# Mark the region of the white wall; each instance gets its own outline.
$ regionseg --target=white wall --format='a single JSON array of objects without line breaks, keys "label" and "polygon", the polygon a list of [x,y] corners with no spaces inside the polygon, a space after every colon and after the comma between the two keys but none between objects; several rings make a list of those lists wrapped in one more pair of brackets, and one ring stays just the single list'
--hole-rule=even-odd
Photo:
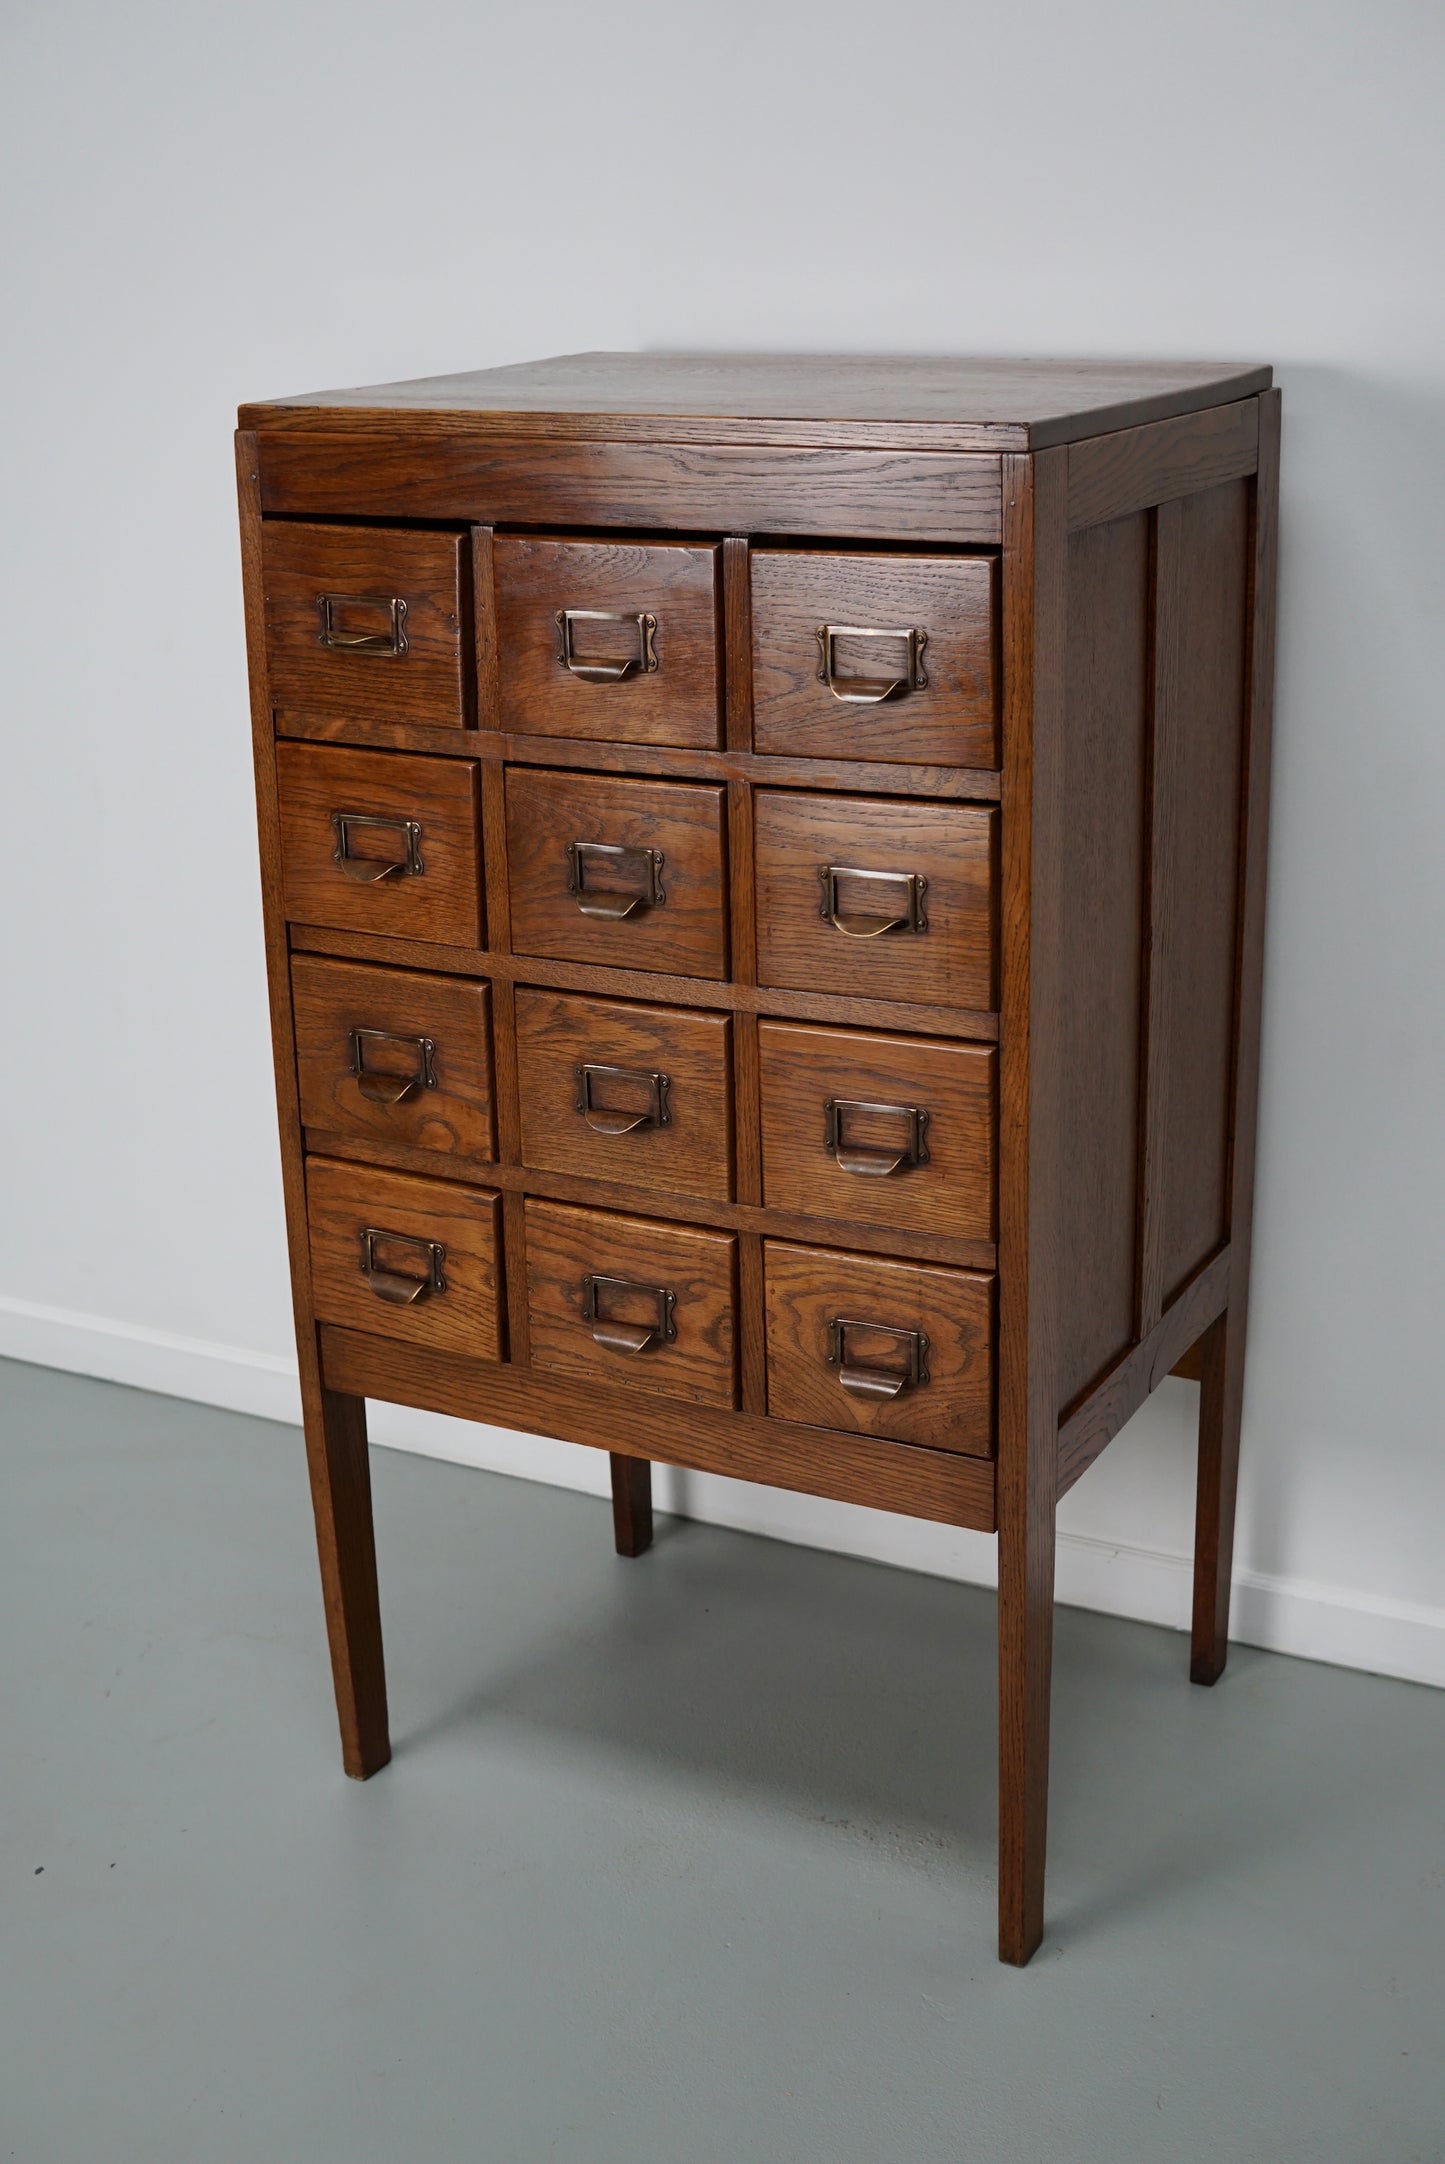
[{"label": "white wall", "polygon": [[[1445,1683],[1445,1468],[1440,1415],[1445,729],[1440,508],[1445,501],[1445,16],[1434,2],[919,4],[415,4],[91,5],[11,0],[0,36],[0,160],[4,161],[3,706],[0,1350],[240,1406],[290,1411],[290,1332],[264,1003],[229,433],[239,399],[595,347],[697,346],[1232,357],[1274,360],[1285,390],[1282,612],[1256,1276],[1239,1555],[1243,1636]],[[1192,1387],[1170,1383],[1065,1505],[1064,1597],[1181,1622],[1192,1502]],[[991,1542],[696,1478],[676,1485],[691,1509],[932,1569],[985,1576]],[[382,1411],[382,1436],[593,1486],[605,1468],[589,1454]]]}]

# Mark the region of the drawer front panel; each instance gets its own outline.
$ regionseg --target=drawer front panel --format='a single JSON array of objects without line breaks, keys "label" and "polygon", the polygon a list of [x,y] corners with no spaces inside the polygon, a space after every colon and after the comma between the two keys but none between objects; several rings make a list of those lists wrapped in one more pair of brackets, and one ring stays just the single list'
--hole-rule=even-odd
[{"label": "drawer front panel", "polygon": [[764,1243],[767,1328],[768,1411],[774,1416],[813,1425],[846,1428],[975,1456],[993,1454],[993,1277],[964,1271],[769,1241]]},{"label": "drawer front panel", "polygon": [[761,550],[751,556],[755,742],[757,752],[994,767],[998,760],[997,567],[995,559]]},{"label": "drawer front panel", "polygon": [[489,985],[468,980],[297,955],[291,967],[302,1122],[313,1134],[360,1135],[485,1161],[494,1158],[493,1095]]},{"label": "drawer front panel", "polygon": [[760,1025],[764,1202],[772,1208],[986,1241],[995,1238],[995,1048],[763,1020]]},{"label": "drawer front panel", "polygon": [[519,953],[718,979],[727,974],[723,788],[512,767],[506,777],[512,946]]},{"label": "drawer front panel", "polygon": [[730,1095],[730,1021],[723,1016],[519,987],[515,996],[523,1164],[529,1167],[626,1182],[657,1192],[728,1200],[732,1190]]},{"label": "drawer front panel", "polygon": [[717,746],[720,736],[716,546],[651,545],[505,536],[493,544],[502,727],[509,731],[677,746]]},{"label": "drawer front panel", "polygon": [[529,1199],[525,1202],[530,1350],[533,1366],[603,1379],[665,1396],[730,1407],[736,1403],[735,1294],[735,1237],[729,1234]]},{"label": "drawer front panel", "polygon": [[282,742],[277,749],[286,916],[294,921],[474,947],[482,943],[482,923],[477,768],[473,762]]},{"label": "drawer front panel", "polygon": [[960,804],[761,791],[755,797],[759,979],[762,984],[850,993],[990,1011],[995,1007],[995,810]]},{"label": "drawer front panel", "polygon": [[493,1360],[501,1357],[500,1204],[496,1192],[319,1158],[308,1158],[306,1170],[313,1296],[316,1318],[425,1346]]},{"label": "drawer front panel", "polygon": [[427,726],[462,726],[465,722],[463,539],[458,535],[378,528],[269,523],[264,527],[263,554],[268,665],[273,707]]}]

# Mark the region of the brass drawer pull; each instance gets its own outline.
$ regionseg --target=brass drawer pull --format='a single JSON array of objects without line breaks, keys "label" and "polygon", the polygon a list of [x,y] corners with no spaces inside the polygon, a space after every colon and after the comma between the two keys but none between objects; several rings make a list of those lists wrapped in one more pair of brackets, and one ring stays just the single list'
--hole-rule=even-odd
[{"label": "brass drawer pull", "polygon": [[[925,1108],[831,1098],[825,1102],[825,1145],[832,1153],[840,1169],[856,1175],[882,1177],[929,1162],[925,1136],[930,1116]],[[845,1117],[849,1114],[877,1114],[905,1121],[908,1133],[901,1149],[850,1143],[845,1136]]]},{"label": "brass drawer pull", "polygon": [[[620,1277],[590,1274],[583,1278],[583,1320],[590,1324],[594,1342],[610,1350],[641,1354],[676,1338],[674,1314],[676,1295],[671,1289],[650,1286]],[[639,1293],[651,1298],[656,1303],[656,1321],[651,1325],[639,1325],[609,1319],[601,1313],[601,1293],[603,1288]]]},{"label": "brass drawer pull", "polygon": [[[817,869],[823,891],[820,915],[849,937],[866,939],[892,932],[925,933],[929,926],[922,905],[928,882],[922,875],[911,873],[880,872],[826,863]],[[901,901],[894,902],[889,915],[861,914],[840,908],[838,888],[840,880],[870,883],[870,890],[886,903],[901,891]]]},{"label": "brass drawer pull", "polygon": [[[577,1089],[576,1108],[595,1132],[610,1136],[622,1136],[640,1129],[661,1127],[672,1123],[667,1100],[671,1078],[664,1073],[589,1062],[577,1066],[575,1070]],[[644,1110],[633,1112],[597,1105],[593,1099],[593,1082],[598,1078],[644,1084],[649,1094],[649,1102]]]},{"label": "brass drawer pull", "polygon": [[[825,683],[834,698],[844,703],[879,704],[894,696],[927,687],[928,678],[922,666],[922,655],[927,643],[927,633],[915,627],[892,629],[846,625],[820,624],[815,634],[820,646],[819,680]],[[838,676],[834,643],[842,637],[903,642],[905,649],[904,675],[888,679]]]},{"label": "brass drawer pull", "polygon": [[[666,896],[661,877],[664,859],[662,850],[594,842],[574,841],[567,843],[568,891],[578,897],[578,911],[585,916],[621,921],[665,903]],[[623,891],[589,888],[587,878],[600,872],[612,872],[634,883]]]},{"label": "brass drawer pull", "polygon": [[[930,1380],[926,1364],[929,1340],[923,1332],[858,1319],[833,1316],[828,1325],[828,1364],[838,1367],[841,1386],[856,1395],[883,1401],[895,1399],[907,1389],[925,1386]],[[848,1358],[847,1332],[864,1330],[893,1338],[906,1350],[906,1365],[902,1370],[856,1364]]]},{"label": "brass drawer pull", "polygon": [[[379,884],[389,879],[424,875],[424,866],[420,852],[422,828],[418,821],[337,811],[330,816],[336,843],[332,858],[346,876],[361,883]],[[358,829],[373,829],[397,837],[399,849],[386,858],[363,857],[352,854],[352,836]]]},{"label": "brass drawer pull", "polygon": [[[392,1304],[411,1305],[430,1295],[442,1296],[447,1289],[443,1269],[446,1248],[440,1243],[369,1227],[361,1233],[361,1270],[374,1294]],[[417,1255],[424,1265],[424,1274],[420,1275],[385,1268],[377,1262],[376,1245],[377,1241],[385,1241]]]},{"label": "brass drawer pull", "polygon": [[[653,643],[657,627],[657,617],[649,612],[630,613],[602,610],[562,609],[555,612],[559,635],[559,660],[571,674],[585,681],[595,683],[621,683],[638,674],[655,672],[659,666]],[[628,623],[636,628],[638,647],[636,655],[620,661],[586,661],[578,658],[575,651],[574,625],[588,622]]]},{"label": "brass drawer pull", "polygon": [[[356,1027],[350,1031],[351,1070],[361,1095],[378,1104],[393,1105],[407,1102],[423,1090],[438,1087],[434,1067],[435,1042],[427,1036],[412,1038],[386,1031]],[[367,1046],[399,1046],[416,1053],[416,1068],[412,1074],[397,1075],[365,1067],[365,1053]]]},{"label": "brass drawer pull", "polygon": [[[367,656],[395,657],[404,656],[409,648],[404,625],[409,608],[406,600],[398,596],[336,594],[321,593],[317,597],[320,626],[317,642],[326,649]],[[334,612],[338,609],[365,609],[386,611],[388,625],[386,629],[372,632],[344,631],[338,628]]]}]

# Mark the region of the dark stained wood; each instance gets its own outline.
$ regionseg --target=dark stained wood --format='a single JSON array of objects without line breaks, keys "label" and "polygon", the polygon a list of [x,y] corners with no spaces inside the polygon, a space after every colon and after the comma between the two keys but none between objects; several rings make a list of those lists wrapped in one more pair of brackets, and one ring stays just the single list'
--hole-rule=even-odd
[{"label": "dark stained wood", "polygon": [[[319,1319],[401,1338],[409,1343],[487,1358],[500,1357],[500,1204],[496,1191],[425,1179],[368,1166],[312,1157],[306,1167],[314,1306]],[[428,1280],[428,1246],[442,1247],[440,1290],[432,1285],[410,1305],[395,1304],[378,1289],[392,1277]],[[374,1243],[373,1254],[383,1278],[362,1274],[363,1234],[369,1230],[385,1235]]]},{"label": "dark stained wood", "polygon": [[998,459],[932,452],[603,441],[541,441],[416,432],[381,426],[370,432],[267,433],[260,440],[262,499],[266,513],[439,519],[467,523],[646,529],[905,540],[926,544],[995,544],[1000,534]]},{"label": "dark stained wood", "polygon": [[[754,748],[759,754],[859,758],[993,768],[997,763],[997,558],[926,557],[879,553],[760,549],[752,553]],[[822,656],[818,633],[824,625],[924,634],[918,665],[924,680],[907,689],[907,641],[903,636],[862,638],[844,630],[831,642],[838,688],[901,680],[902,688],[879,703],[861,704],[839,697],[819,674]]]},{"label": "dark stained wood", "polygon": [[1119,431],[1074,445],[1069,452],[1069,527],[1073,530],[1104,523],[1253,473],[1257,464],[1258,400],[1252,396],[1237,403]]},{"label": "dark stained wood", "polygon": [[[372,1134],[423,1149],[488,1161],[495,1155],[489,989],[487,983],[296,955],[291,966],[302,1121],[311,1133]],[[362,1073],[356,1071],[354,1031],[368,1033],[361,1040]],[[409,1093],[394,1102],[387,1098],[403,1087]]]},{"label": "dark stained wood", "polygon": [[1151,1030],[1151,1059],[1163,1076],[1158,1202],[1158,1279],[1166,1299],[1226,1237],[1229,1124],[1235,1008],[1240,781],[1243,758],[1249,539],[1248,487],[1236,482],[1188,498],[1178,507],[1177,702],[1170,767],[1174,793],[1165,851],[1155,850],[1154,893],[1172,927],[1172,992],[1158,1031]]},{"label": "dark stained wood", "polygon": [[[765,1239],[768,1407],[773,1417],[867,1433],[980,1456],[992,1456],[994,1437],[992,1371],[993,1279],[979,1275]],[[842,1385],[843,1364],[830,1361],[832,1324],[846,1321],[841,1358],[851,1369],[905,1376],[911,1371],[912,1350],[895,1332],[921,1333],[926,1342],[923,1383],[907,1382],[897,1397],[878,1398],[856,1394]]]},{"label": "dark stained wood", "polygon": [[1144,883],[1145,967],[1142,1019],[1142,1071],[1139,1131],[1136,1340],[1146,1341],[1162,1316],[1165,1296],[1162,1265],[1170,1047],[1176,997],[1188,999],[1193,989],[1179,982],[1179,883],[1173,874],[1178,844],[1177,823],[1182,810],[1179,775],[1181,710],[1179,621],[1182,604],[1181,501],[1159,505],[1152,522],[1152,662],[1147,761],[1149,784]]},{"label": "dark stained wood", "polygon": [[[472,527],[471,542],[476,691],[475,716],[478,727],[489,732],[501,730],[500,665],[496,616],[494,537],[492,527],[480,525]],[[417,749],[428,748],[418,743]]]},{"label": "dark stained wood", "polygon": [[[467,678],[464,673],[463,536],[380,528],[267,523],[262,537],[270,695],[275,706],[374,716],[378,720],[460,728],[468,715]],[[329,599],[333,632],[340,637],[384,638],[388,648],[378,653],[323,644],[321,598]],[[401,623],[393,622],[393,602],[405,604]]]},{"label": "dark stained wood", "polygon": [[1168,1373],[1177,1371],[1184,1349],[1193,1345],[1224,1308],[1230,1281],[1230,1253],[1225,1248],[1183,1289],[1145,1339],[1133,1347],[1060,1427],[1058,1442],[1058,1491],[1061,1496],[1079,1479]]},{"label": "dark stained wood", "polygon": [[[992,1047],[763,1021],[760,1025],[764,1199],[770,1207],[983,1240],[995,1238],[995,1052]],[[914,1110],[926,1115],[921,1141],[926,1157],[881,1175],[875,1165],[912,1148]],[[828,1102],[844,1102],[837,1151],[828,1146]]]},{"label": "dark stained wood", "polygon": [[235,441],[262,897],[283,1187],[306,1454],[344,1769],[352,1778],[365,1779],[389,1762],[390,1746],[363,1396],[328,1388],[323,1381],[311,1300],[310,1260],[285,918],[271,690],[267,671],[258,457],[255,437],[241,431]]},{"label": "dark stained wood", "polygon": [[623,1456],[612,1452],[610,1456],[610,1479],[616,1553],[627,1558],[637,1558],[651,1546],[653,1535],[653,1519],[650,1462],[644,1458]]},{"label": "dark stained wood", "polygon": [[983,1042],[997,1040],[999,1025],[996,1012],[965,1008],[941,1010],[924,1002],[888,1000],[670,975],[657,971],[625,970],[479,949],[432,945],[329,928],[297,925],[292,930],[292,947],[396,965],[451,971],[465,975],[488,974],[495,982],[518,978],[599,994],[661,999],[677,1004],[729,1009],[739,1012],[769,1011],[797,1019],[948,1033]]},{"label": "dark stained wood", "polygon": [[[284,743],[276,747],[286,914],[298,922],[352,928],[388,936],[477,945],[482,937],[477,769],[471,764],[329,746]],[[414,821],[421,829],[418,847],[421,870],[362,883],[336,862],[335,814],[389,821],[385,827],[357,826],[349,832],[350,855],[385,863],[406,857],[398,822]]]},{"label": "dark stained wood", "polygon": [[984,801],[998,800],[1001,779],[993,769],[758,755],[746,751],[649,746],[644,755],[630,744],[483,731],[441,731],[335,716],[291,712],[281,717],[280,734],[320,742],[354,742],[378,748],[423,751],[433,756],[482,757],[518,764],[579,767],[594,771],[645,771],[661,777],[825,788],[859,793]]},{"label": "dark stained wood", "polygon": [[[576,1376],[588,1376],[635,1391],[704,1404],[731,1406],[736,1402],[735,1243],[733,1236],[688,1225],[567,1206],[533,1198],[525,1206],[530,1349],[533,1366]],[[672,1333],[641,1349],[602,1342],[609,1324],[650,1329],[667,1317],[666,1293],[671,1293]],[[599,1291],[600,1312],[595,1324],[585,1317],[585,1280],[590,1276],[626,1281]]]},{"label": "dark stained wood", "polygon": [[1205,1339],[1201,1392],[1191,1676],[1204,1685],[1218,1680],[1226,1660],[1251,1253],[1263,968],[1275,632],[1275,577],[1278,525],[1279,394],[1271,391],[1260,400],[1260,456],[1251,514],[1246,744],[1243,763],[1240,864],[1241,888],[1237,911],[1236,1005],[1228,1230],[1232,1254],[1229,1307]]},{"label": "dark stained wood", "polygon": [[1043,1936],[1053,1627],[1059,1343],[1059,1231],[1057,1217],[1063,1108],[1073,1084],[1062,1065],[1063,874],[1066,825],[1073,812],[1065,793],[1065,692],[1068,633],[1067,454],[1054,450],[1034,459],[1004,460],[1002,918],[998,1395],[999,1647],[999,1958],[1017,1966],[1027,1962]]},{"label": "dark stained wood", "polygon": [[886,444],[988,451],[1031,450],[1249,396],[1269,387],[1270,369],[1238,364],[958,357],[588,352],[486,370],[284,399],[242,408],[242,426],[272,432],[389,428],[411,442],[429,432],[703,442]]},{"label": "dark stained wood", "polygon": [[[996,1247],[992,1241],[959,1238],[815,1212],[807,1214],[692,1195],[668,1201],[667,1207],[684,1209],[690,1221],[738,1232],[767,1232],[802,1241],[825,1239],[869,1252],[898,1254],[955,1267],[991,1272],[996,1264]],[[651,1188],[497,1161],[486,1166],[484,1174],[475,1165],[375,1139],[319,1134],[307,1142],[318,1153],[467,1184],[483,1176],[488,1186],[604,1209],[645,1212],[655,1205]]]},{"label": "dark stained wood", "polygon": [[730,750],[747,753],[752,749],[752,664],[750,550],[746,536],[730,535],[722,543],[722,581],[724,628],[725,741]]},{"label": "dark stained wood", "polygon": [[994,1468],[987,1460],[839,1431],[799,1426],[701,1404],[690,1405],[685,1420],[662,1398],[600,1382],[532,1372],[446,1354],[421,1353],[403,1343],[326,1326],[320,1334],[325,1373],[334,1387],[356,1395],[397,1402],[672,1464],[983,1531],[994,1530]]},{"label": "dark stained wood", "polygon": [[[513,946],[519,953],[721,979],[727,974],[727,933],[723,825],[725,796],[721,788],[513,768],[506,777]],[[662,903],[616,919],[583,913],[584,894],[569,891],[570,843],[661,851]],[[614,873],[583,870],[591,898],[645,897],[648,883],[636,864]]]},{"label": "dark stained wood", "polygon": [[[523,1164],[530,1167],[620,1182],[667,1197],[698,1195],[726,1201],[732,1193],[730,1097],[730,1020],[727,1016],[608,1000],[519,985],[516,992],[516,1027]],[[580,1105],[578,1072],[585,1064],[624,1071],[617,1074],[595,1074],[587,1081],[590,1115]],[[619,1132],[618,1121],[640,1116],[644,1124]]]},{"label": "dark stained wood", "polygon": [[[507,536],[496,539],[494,552],[502,727],[520,733],[643,744],[717,746],[720,742],[718,546],[559,539],[540,536]],[[572,650],[579,665],[636,663],[641,649],[635,616],[651,615],[655,623],[649,642],[656,667],[636,670],[623,681],[595,681],[569,670],[562,658],[557,612],[571,609],[603,612],[626,621],[581,620],[573,627]]]},{"label": "dark stained wood", "polygon": [[1064,741],[1059,1053],[1065,1084],[1060,1115],[1058,1408],[1069,1402],[1116,1361],[1134,1338],[1136,1263],[1145,750],[1149,679],[1149,523],[1143,514],[1068,539],[1066,676],[1067,724]]},{"label": "dark stained wood", "polygon": [[1201,1345],[1197,1342],[1174,1363],[1170,1373],[1176,1377],[1198,1383],[1202,1380],[1203,1365]]},{"label": "dark stained wood", "polygon": [[[767,985],[843,991],[990,1011],[995,1003],[994,813],[989,809],[759,790],[755,798],[757,906],[760,980]],[[924,930],[858,936],[842,931],[822,911],[821,866],[894,875],[896,884],[881,893],[870,881],[844,880],[839,888],[840,913],[858,923],[899,908],[909,875],[925,877]]]}]

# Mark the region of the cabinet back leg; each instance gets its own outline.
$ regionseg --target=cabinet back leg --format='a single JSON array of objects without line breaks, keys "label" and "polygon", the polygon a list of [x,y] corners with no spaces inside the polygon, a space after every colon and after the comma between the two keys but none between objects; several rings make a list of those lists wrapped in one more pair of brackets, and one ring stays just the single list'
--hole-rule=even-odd
[{"label": "cabinet back leg", "polygon": [[1213,1684],[1224,1670],[1227,1657],[1233,1545],[1241,1425],[1245,1328],[1243,1307],[1231,1303],[1199,1341],[1201,1388],[1199,1423],[1191,1677],[1196,1684]]},{"label": "cabinet back leg", "polygon": [[304,1393],[306,1448],[345,1772],[363,1780],[385,1765],[391,1756],[380,1618],[364,1399],[336,1394],[319,1386]]},{"label": "cabinet back leg", "polygon": [[635,1559],[651,1546],[653,1526],[650,1461],[609,1452],[615,1545],[618,1555]]}]

